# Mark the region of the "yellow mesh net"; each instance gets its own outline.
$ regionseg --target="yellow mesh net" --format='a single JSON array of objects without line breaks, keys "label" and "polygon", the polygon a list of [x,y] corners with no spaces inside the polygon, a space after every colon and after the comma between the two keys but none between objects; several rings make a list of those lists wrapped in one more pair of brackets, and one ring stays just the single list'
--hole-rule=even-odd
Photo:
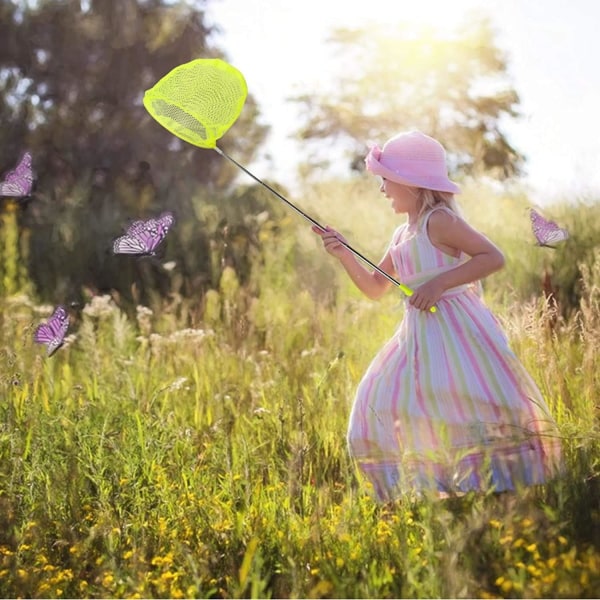
[{"label": "yellow mesh net", "polygon": [[216,148],[216,142],[231,126],[236,120],[241,112],[247,95],[247,85],[241,72],[221,59],[196,59],[173,69],[144,94],[143,102],[146,109],[159,123],[176,136],[194,145],[205,148]]}]

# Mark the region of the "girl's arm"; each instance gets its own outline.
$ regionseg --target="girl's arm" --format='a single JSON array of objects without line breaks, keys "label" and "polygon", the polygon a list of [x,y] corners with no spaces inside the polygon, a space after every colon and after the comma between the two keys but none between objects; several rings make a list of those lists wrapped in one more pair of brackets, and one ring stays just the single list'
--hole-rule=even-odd
[{"label": "girl's arm", "polygon": [[471,257],[468,261],[435,277],[416,289],[414,294],[409,301],[415,307],[426,311],[437,302],[444,291],[451,288],[476,281],[504,267],[504,257],[501,251],[487,238],[482,234],[474,229],[458,216],[445,211],[440,210],[432,213],[428,223],[428,234],[431,241],[437,248],[449,254],[457,256],[462,252]]},{"label": "girl's arm", "polygon": [[[336,231],[327,226],[325,231],[315,226],[311,229],[321,237],[326,250],[335,257],[338,258],[355,285],[368,297],[372,299],[378,299],[392,286],[391,282],[378,272],[369,270],[342,244],[340,240],[345,241],[343,237]],[[388,251],[377,266],[385,272],[391,275],[394,273],[394,265]]]}]

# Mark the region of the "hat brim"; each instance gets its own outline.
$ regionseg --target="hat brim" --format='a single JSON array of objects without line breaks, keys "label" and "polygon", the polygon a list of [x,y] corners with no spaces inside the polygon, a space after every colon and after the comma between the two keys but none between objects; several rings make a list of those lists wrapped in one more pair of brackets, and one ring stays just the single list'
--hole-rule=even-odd
[{"label": "hat brim", "polygon": [[366,167],[368,171],[385,179],[404,185],[411,187],[416,187],[456,194],[462,193],[459,186],[446,177],[419,176],[414,174],[406,175],[390,169],[384,166],[373,154],[372,148],[365,159]]}]

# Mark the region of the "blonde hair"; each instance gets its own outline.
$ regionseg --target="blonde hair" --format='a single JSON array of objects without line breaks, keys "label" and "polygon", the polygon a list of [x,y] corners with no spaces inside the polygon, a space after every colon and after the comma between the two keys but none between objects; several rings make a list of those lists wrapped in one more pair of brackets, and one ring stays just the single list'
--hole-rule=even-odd
[{"label": "blonde hair", "polygon": [[420,221],[425,214],[437,207],[444,207],[450,210],[455,214],[460,215],[460,210],[455,200],[453,193],[434,190],[423,188],[416,188],[416,195],[421,204],[417,216],[417,221]]}]

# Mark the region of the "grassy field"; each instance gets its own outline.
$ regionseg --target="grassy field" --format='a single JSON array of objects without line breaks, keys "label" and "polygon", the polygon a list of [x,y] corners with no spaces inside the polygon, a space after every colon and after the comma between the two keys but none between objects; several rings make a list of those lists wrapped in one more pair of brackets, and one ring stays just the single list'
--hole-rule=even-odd
[{"label": "grassy field", "polygon": [[[51,360],[32,341],[34,326],[52,311],[24,293],[7,294],[0,301],[0,593],[1,597],[485,597],[597,597],[600,593],[600,425],[598,417],[600,374],[596,349],[600,343],[600,253],[596,250],[582,271],[578,309],[558,318],[552,330],[549,311],[526,274],[542,268],[549,254],[521,241],[526,227],[514,221],[513,233],[491,226],[503,207],[479,209],[467,199],[465,211],[505,249],[509,263],[504,273],[490,278],[487,291],[516,351],[544,392],[564,439],[565,475],[557,481],[507,497],[472,495],[442,501],[408,498],[386,507],[376,505],[348,459],[344,434],[355,386],[375,352],[393,332],[402,315],[403,304],[393,292],[377,304],[361,298],[337,272],[306,231],[283,245],[280,239],[253,273],[250,285],[240,286],[234,270],[224,268],[219,285],[200,302],[176,296],[128,316],[109,296],[96,296],[73,315],[70,340]],[[383,200],[380,208],[364,210],[348,196],[330,202],[327,188],[302,200],[375,260],[381,254],[395,225]]]}]

